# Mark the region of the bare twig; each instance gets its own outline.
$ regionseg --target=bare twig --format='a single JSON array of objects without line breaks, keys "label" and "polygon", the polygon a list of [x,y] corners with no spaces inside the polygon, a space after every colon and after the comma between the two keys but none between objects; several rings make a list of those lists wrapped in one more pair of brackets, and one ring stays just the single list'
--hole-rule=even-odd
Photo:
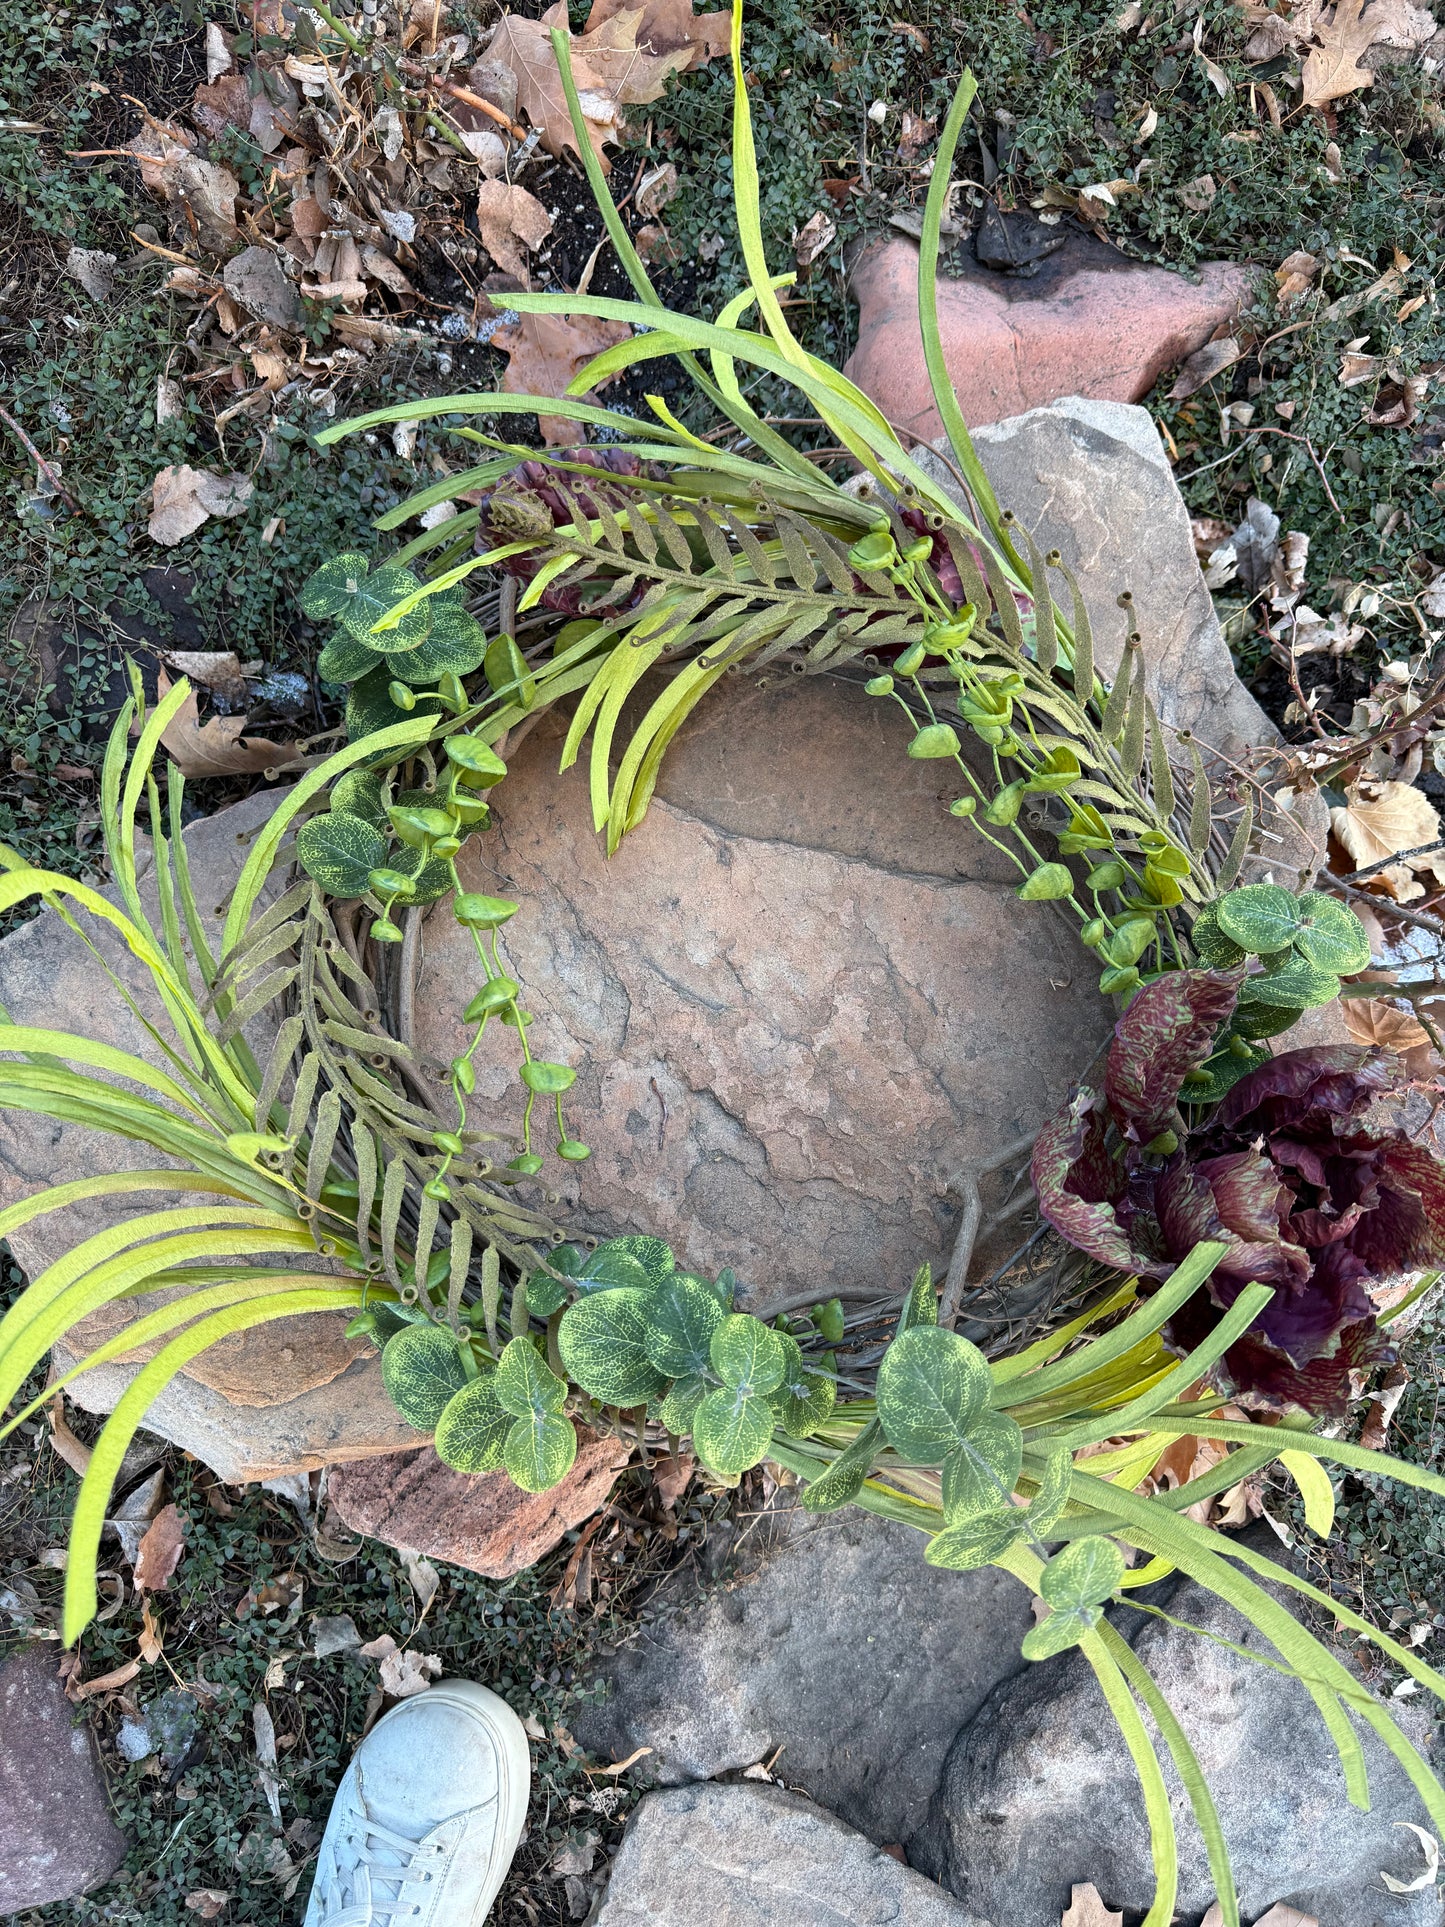
[{"label": "bare twig", "polygon": [[0,418],[12,431],[49,482],[54,491],[59,494],[73,513],[79,513],[79,504],[64,485],[58,473],[41,453],[24,429],[4,407],[0,405]]},{"label": "bare twig", "polygon": [[1445,921],[1428,913],[1411,911],[1393,901],[1356,888],[1340,877],[1321,878],[1339,889],[1348,897],[1366,903],[1378,914],[1384,913],[1440,937],[1445,937]]},{"label": "bare twig", "polygon": [[978,1180],[1012,1163],[1031,1150],[1038,1134],[1034,1131],[1002,1148],[989,1159],[952,1179],[949,1188],[965,1200],[939,1306],[939,1324],[951,1330],[958,1314],[982,1214]]},{"label": "bare twig", "polygon": [[1445,849],[1445,839],[1438,839],[1433,842],[1399,851],[1371,865],[1348,874],[1342,881],[1352,884],[1358,884],[1381,873],[1396,864],[1418,856],[1427,855]]}]

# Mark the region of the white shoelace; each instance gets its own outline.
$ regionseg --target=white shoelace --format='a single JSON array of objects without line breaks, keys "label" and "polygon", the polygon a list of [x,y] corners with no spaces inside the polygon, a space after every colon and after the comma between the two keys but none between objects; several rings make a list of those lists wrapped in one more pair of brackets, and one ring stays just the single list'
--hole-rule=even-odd
[{"label": "white shoelace", "polygon": [[[418,1867],[420,1857],[434,1858],[435,1850],[383,1826],[369,1814],[359,1776],[355,1796],[357,1813],[338,1847],[349,1851],[350,1865],[338,1868],[321,1899],[320,1927],[394,1927],[394,1923],[420,1915],[421,1907],[403,1900],[402,1888],[431,1881],[432,1872]],[[394,1890],[390,1898],[378,1890],[383,1887]]]}]

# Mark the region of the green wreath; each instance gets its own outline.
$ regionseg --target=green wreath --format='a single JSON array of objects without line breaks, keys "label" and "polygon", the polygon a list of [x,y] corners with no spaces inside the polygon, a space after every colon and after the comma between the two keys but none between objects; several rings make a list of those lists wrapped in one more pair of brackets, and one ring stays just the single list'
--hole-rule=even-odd
[{"label": "green wreath", "polygon": [[[64,1634],[73,1643],[95,1615],[98,1538],[127,1441],[168,1379],[218,1339],[280,1317],[338,1309],[379,1345],[386,1391],[450,1466],[540,1491],[564,1478],[577,1452],[574,1421],[692,1450],[720,1481],[769,1459],[796,1476],[810,1510],[855,1503],[921,1530],[933,1565],[1008,1569],[1049,1608],[1023,1644],[1031,1660],[1081,1647],[1125,1735],[1144,1787],[1159,1889],[1145,1927],[1171,1921],[1179,1868],[1168,1794],[1147,1713],[1190,1796],[1228,1927],[1239,1915],[1218,1817],[1189,1740],[1104,1606],[1177,1569],[1239,1609],[1310,1692],[1340,1750],[1351,1799],[1367,1799],[1353,1713],[1383,1736],[1445,1832],[1445,1791],[1381,1706],[1250,1574],[1301,1592],[1444,1698],[1445,1677],[1332,1598],[1187,1518],[1185,1509],[1279,1460],[1301,1486],[1310,1524],[1327,1533],[1334,1505],[1326,1465],[1370,1471],[1445,1495],[1445,1479],[1317,1432],[1350,1367],[1382,1354],[1381,1321],[1305,1236],[1257,1258],[1221,1179],[1269,1185],[1235,1141],[1267,1104],[1348,1132],[1388,1075],[1375,1052],[1269,1054],[1261,1046],[1369,963],[1359,924],[1333,896],[1239,882],[1255,815],[1244,789],[1215,784],[1197,744],[1172,748],[1147,695],[1138,637],[1110,688],[1099,675],[1079,585],[994,501],[944,371],[933,304],[939,230],[955,147],[974,92],[966,76],[940,139],[921,239],[920,308],[925,354],[960,490],[943,490],[860,391],[792,338],[766,267],[736,0],[734,182],[750,289],[709,324],[663,309],[621,223],[583,131],[563,34],[553,35],[588,177],[637,300],[509,295],[520,312],[575,312],[632,323],[635,332],[579,373],[574,396],[619,370],[673,355],[735,433],[732,448],[696,436],[654,397],[651,423],[573,399],[480,394],[397,406],[327,430],[320,443],[384,423],[444,417],[487,457],[382,518],[383,531],[467,490],[481,498],[372,567],[361,553],[333,558],[304,589],[307,614],[336,624],[320,673],[349,687],[346,747],[301,776],[255,839],[214,951],[188,882],[179,777],[153,767],[184,682],[147,712],[139,690],[118,721],[103,768],[102,814],[122,911],[87,886],[4,857],[0,910],[32,900],[106,921],[149,969],[168,1021],[155,1062],[61,1031],[9,1025],[0,1034],[0,1104],[116,1132],[175,1163],[52,1187],[0,1213],[0,1236],[82,1197],[195,1194],[79,1244],[33,1281],[0,1325],[0,1406],[9,1406],[51,1347],[101,1305],[166,1288],[167,1294],[58,1381],[158,1341],[105,1425],[79,1491],[67,1570]],[[510,731],[575,698],[563,766],[588,749],[593,819],[610,852],[645,813],[668,742],[713,686],[742,663],[857,673],[910,718],[909,755],[955,765],[960,835],[982,834],[1018,867],[1018,899],[1066,905],[1122,1012],[1102,1094],[1084,1093],[1040,1135],[1032,1170],[1043,1213],[1089,1261],[1085,1310],[1026,1349],[990,1359],[956,1332],[961,1267],[941,1300],[926,1267],[910,1284],[871,1382],[839,1368],[846,1318],[837,1300],[766,1321],[735,1307],[735,1280],[691,1275],[656,1238],[574,1239],[536,1207],[538,1098],[563,1161],[587,1158],[564,1118],[574,1067],[537,1059],[504,945],[514,902],[461,889],[456,864],[465,840],[485,833]],[[419,965],[422,906],[446,898],[476,944],[479,979],[443,1098],[422,1073],[396,1014]],[[1445,1249],[1445,1174],[1418,1148],[1379,1132],[1359,1138],[1378,1184],[1416,1212],[1389,1261],[1419,1268]],[[739,363],[796,387],[867,480],[852,493],[754,413],[738,380]],[[474,1052],[489,1023],[514,1031],[525,1115],[507,1158],[475,1096]],[[1133,1490],[1163,1449],[1205,1422],[1230,1455],[1175,1493]],[[466,418],[543,411],[611,438],[549,453],[502,441]],[[154,844],[160,927],[146,916],[135,872],[135,826],[144,806]],[[616,737],[626,700],[654,670],[662,687],[625,746]],[[1215,1418],[1227,1390],[1256,1408],[1249,1423]],[[487,627],[466,603],[481,571]]]}]

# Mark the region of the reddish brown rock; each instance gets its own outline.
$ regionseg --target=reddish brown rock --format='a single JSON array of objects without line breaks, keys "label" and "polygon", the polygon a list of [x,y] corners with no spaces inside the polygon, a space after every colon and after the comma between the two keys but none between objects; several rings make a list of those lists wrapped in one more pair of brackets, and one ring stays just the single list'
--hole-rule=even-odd
[{"label": "reddish brown rock", "polygon": [[508,1578],[532,1565],[604,1504],[619,1471],[631,1455],[627,1442],[579,1431],[579,1450],[573,1468],[559,1486],[537,1496],[520,1491],[503,1471],[477,1477],[457,1473],[441,1463],[431,1448],[370,1459],[333,1471],[328,1492],[338,1515],[352,1529],[496,1579]]},{"label": "reddish brown rock", "polygon": [[[1131,263],[1100,242],[1076,234],[1029,279],[996,273],[965,258],[962,273],[938,279],[938,313],[944,356],[967,424],[991,424],[1067,396],[1131,402],[1141,400],[1161,374],[1205,342],[1238,309],[1248,289],[1249,270],[1222,262],[1203,265],[1196,283],[1168,270]],[[925,368],[918,318],[918,248],[900,237],[866,249],[853,270],[852,291],[859,304],[858,346],[845,366],[845,373],[869,394],[892,423],[927,441],[942,433]]]}]

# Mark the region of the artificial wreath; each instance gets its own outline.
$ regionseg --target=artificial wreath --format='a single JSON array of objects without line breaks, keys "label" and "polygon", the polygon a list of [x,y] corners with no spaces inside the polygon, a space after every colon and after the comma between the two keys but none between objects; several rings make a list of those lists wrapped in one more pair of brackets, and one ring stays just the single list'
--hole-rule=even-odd
[{"label": "artificial wreath", "polygon": [[[1100,676],[1079,585],[993,499],[942,366],[932,289],[951,160],[974,90],[962,84],[940,142],[924,223],[919,287],[925,352],[959,487],[944,490],[858,389],[795,342],[765,264],[736,8],[734,180],[750,289],[709,324],[662,308],[583,137],[578,146],[636,300],[515,294],[515,308],[624,320],[636,331],[581,371],[567,400],[487,394],[405,404],[326,430],[320,443],[388,422],[441,419],[483,459],[384,517],[385,530],[466,492],[473,500],[374,567],[361,552],[336,556],[305,586],[303,608],[335,625],[319,673],[347,687],[347,746],[302,775],[256,838],[214,948],[187,876],[180,780],[154,763],[184,682],[147,711],[139,691],[116,724],[101,783],[107,849],[122,903],[6,855],[0,909],[33,900],[107,922],[149,968],[165,1015],[154,1061],[48,1028],[0,1029],[0,1103],[117,1132],[166,1154],[168,1167],[78,1179],[0,1212],[0,1236],[82,1197],[190,1194],[78,1244],[33,1281],[0,1324],[0,1407],[12,1402],[53,1345],[102,1304],[162,1294],[72,1372],[157,1344],[106,1423],[78,1495],[66,1582],[66,1640],[93,1618],[99,1534],[126,1443],[167,1380],[218,1338],[303,1312],[341,1309],[379,1348],[387,1393],[450,1466],[542,1491],[567,1476],[581,1423],[692,1451],[722,1481],[769,1459],[794,1475],[811,1510],[856,1503],[920,1529],[935,1566],[1004,1566],[1047,1608],[1023,1645],[1031,1660],[1082,1648],[1137,1762],[1152,1829],[1159,1892],[1145,1927],[1173,1918],[1178,1849],[1153,1728],[1189,1792],[1228,1927],[1239,1918],[1218,1816],[1186,1734],[1104,1606],[1178,1569],[1249,1617],[1313,1697],[1340,1750],[1350,1798],[1367,1798],[1354,1718],[1380,1733],[1445,1831],[1445,1792],[1379,1703],[1251,1574],[1307,1596],[1444,1698],[1445,1677],[1336,1601],[1187,1516],[1190,1508],[1278,1460],[1301,1486],[1310,1523],[1327,1532],[1334,1500],[1325,1465],[1382,1473],[1442,1495],[1445,1479],[1319,1432],[1389,1347],[1377,1288],[1443,1262],[1445,1167],[1377,1114],[1399,1075],[1385,1052],[1341,1046],[1272,1054],[1265,1045],[1370,962],[1362,927],[1334,895],[1240,880],[1255,820],[1249,789],[1159,723],[1135,635],[1111,685]],[[586,1160],[565,1119],[575,1067],[536,1057],[505,941],[515,902],[461,888],[457,854],[486,829],[513,733],[570,699],[564,768],[587,749],[594,825],[612,851],[645,814],[668,742],[732,668],[853,674],[909,718],[908,754],[955,768],[960,836],[983,835],[1017,867],[1019,901],[1066,908],[1121,1012],[1102,1078],[1039,1133],[1031,1171],[1043,1216],[1089,1264],[1075,1281],[1084,1309],[1025,1348],[990,1358],[955,1330],[967,1258],[941,1297],[926,1267],[901,1294],[881,1356],[862,1376],[846,1346],[855,1317],[834,1299],[765,1321],[739,1306],[735,1279],[694,1275],[655,1237],[592,1239],[554,1221],[538,1200],[546,1159]],[[472,932],[477,961],[468,1043],[438,1078],[415,1055],[407,1020],[431,905]],[[607,374],[672,355],[734,432],[703,440],[654,397],[650,423],[579,399]],[[738,366],[793,384],[865,478],[852,490],[753,411]],[[526,1109],[511,1142],[476,1095],[475,1052],[489,1024],[512,1031]],[[1172,1493],[1135,1490],[1163,1449],[1206,1424],[1228,1457]],[[477,424],[539,409],[578,423],[577,446],[538,453]],[[159,920],[146,914],[135,869],[136,822],[144,808],[154,844]],[[582,125],[563,35],[553,36],[575,122]],[[638,694],[647,707],[624,743],[618,726]]]}]

